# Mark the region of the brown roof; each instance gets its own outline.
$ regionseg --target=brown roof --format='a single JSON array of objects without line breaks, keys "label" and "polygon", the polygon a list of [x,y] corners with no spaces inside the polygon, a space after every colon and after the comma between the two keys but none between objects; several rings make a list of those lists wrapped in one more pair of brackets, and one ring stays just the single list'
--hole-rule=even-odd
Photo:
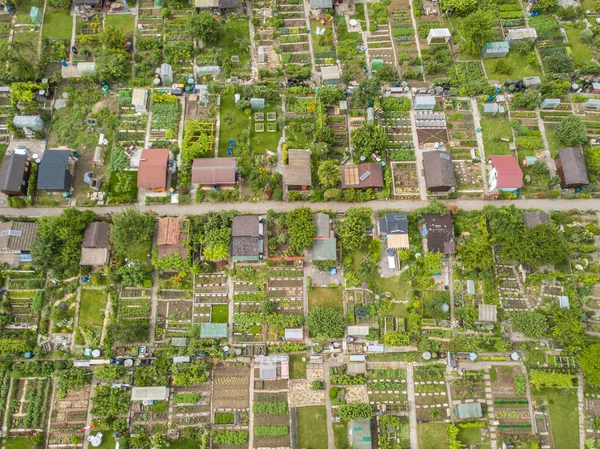
[{"label": "brown roof", "polygon": [[243,216],[237,216],[233,217],[232,222],[232,237],[250,237],[259,235],[259,230],[260,226],[259,219],[260,217],[256,215],[247,215]]},{"label": "brown roof", "polygon": [[168,217],[164,217],[166,218],[161,218],[158,222],[157,245],[177,245],[180,241],[180,221],[178,218]]},{"label": "brown roof", "polygon": [[311,165],[310,156],[311,154],[309,150],[289,150],[288,155],[288,164],[285,170],[285,183],[289,186],[311,186]]},{"label": "brown roof", "polygon": [[589,184],[589,180],[587,172],[587,168],[583,154],[580,148],[568,147],[559,149],[559,164],[562,164],[562,181],[565,186],[578,185],[585,185]]},{"label": "brown roof", "polygon": [[138,179],[137,184],[138,188],[152,189],[157,188],[166,188],[167,182],[167,168],[170,152],[168,149],[144,149],[142,152],[139,164],[138,173]]},{"label": "brown roof", "polygon": [[382,188],[384,184],[383,181],[383,173],[381,165],[377,163],[365,163],[363,164],[342,166],[342,188]]},{"label": "brown roof", "polygon": [[544,212],[527,212],[523,215],[525,227],[530,228],[543,224],[550,224],[551,220],[550,219],[550,215]]},{"label": "brown roof", "polygon": [[[37,223],[17,222],[12,221],[0,223],[0,252],[14,252],[29,251],[34,241],[37,234],[38,227]],[[7,231],[14,231],[10,233]]]},{"label": "brown roof", "polygon": [[424,217],[424,223],[427,229],[427,250],[430,252],[437,252],[445,254],[454,254],[455,252],[454,231],[451,216],[448,214],[443,215],[435,214],[426,214]]},{"label": "brown roof", "polygon": [[80,265],[85,266],[101,266],[108,263],[108,253],[109,253],[107,248],[82,248],[80,261]]},{"label": "brown roof", "polygon": [[444,151],[434,150],[436,151],[428,151],[423,153],[423,163],[426,185],[427,189],[446,188],[456,187],[457,184],[455,175],[454,166],[450,154]]},{"label": "brown roof", "polygon": [[158,225],[157,239],[158,253],[158,257],[161,258],[168,254],[177,253],[185,260],[188,256],[188,249],[181,244],[185,240],[185,236],[181,230],[181,222],[178,218],[170,217],[160,218]]},{"label": "brown roof", "polygon": [[94,222],[89,224],[86,228],[84,233],[84,237],[82,245],[83,248],[109,248],[109,231],[110,227],[108,223],[100,222]]},{"label": "brown roof", "polygon": [[220,184],[236,184],[235,174],[236,175],[236,158],[198,158],[193,160],[192,171],[192,183],[205,185]]}]

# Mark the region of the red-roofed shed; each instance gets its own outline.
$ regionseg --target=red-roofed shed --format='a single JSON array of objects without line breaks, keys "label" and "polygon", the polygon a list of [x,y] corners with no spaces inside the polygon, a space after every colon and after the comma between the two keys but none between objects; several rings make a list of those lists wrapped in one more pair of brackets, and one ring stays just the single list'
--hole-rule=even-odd
[{"label": "red-roofed shed", "polygon": [[492,156],[489,158],[492,167],[488,174],[488,178],[490,191],[500,190],[505,191],[510,191],[519,189],[523,187],[523,173],[516,158],[513,156]]}]

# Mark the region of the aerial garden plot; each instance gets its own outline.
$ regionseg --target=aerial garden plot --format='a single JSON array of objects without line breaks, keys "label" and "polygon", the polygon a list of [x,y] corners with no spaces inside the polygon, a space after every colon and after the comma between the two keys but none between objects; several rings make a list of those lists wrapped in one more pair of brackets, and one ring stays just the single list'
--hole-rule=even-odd
[{"label": "aerial garden plot", "polygon": [[[63,444],[73,443],[72,436],[80,432],[81,428],[85,427],[87,423],[90,391],[90,387],[87,385],[82,387],[74,387],[63,390],[63,394],[57,396],[53,399],[52,410],[50,418],[50,432],[48,438],[48,448],[59,447]],[[83,440],[75,444],[75,447],[83,447]]]},{"label": "aerial garden plot", "polygon": [[388,412],[393,413],[406,411],[407,407],[406,376],[405,370],[399,369],[392,369],[378,368],[380,369],[368,370],[366,375],[368,396],[370,404],[375,406],[379,409],[384,409]]},{"label": "aerial garden plot", "polygon": [[153,91],[152,98],[150,132],[149,141],[158,141],[162,143],[166,141],[168,145],[176,144],[181,115],[181,104],[176,96],[169,95],[166,93],[158,91]]},{"label": "aerial garden plot", "polygon": [[450,416],[449,401],[447,394],[445,375],[445,367],[441,365],[432,365],[416,368],[414,373],[415,387],[415,397],[417,412],[417,419],[422,422],[439,421],[443,421],[448,420]]},{"label": "aerial garden plot", "polygon": [[210,423],[210,406],[211,398],[210,393],[211,385],[209,381],[201,384],[190,386],[174,386],[171,400],[169,413],[171,422],[176,425],[179,431],[183,428],[191,428],[205,424]]},{"label": "aerial garden plot", "polygon": [[132,89],[123,89],[119,91],[119,117],[120,121],[118,127],[118,141],[123,145],[135,144],[144,145],[147,122],[147,115],[142,113],[138,113],[132,105]]},{"label": "aerial garden plot", "polygon": [[498,430],[498,436],[500,439],[504,435],[528,435],[531,431],[531,418],[529,410],[529,403],[527,397],[527,388],[525,374],[517,367],[506,365],[499,365],[490,368],[489,375],[493,400],[494,415],[495,419],[499,421]]},{"label": "aerial garden plot", "polygon": [[411,80],[411,85],[419,85],[415,82],[422,80],[422,74],[417,68],[415,63],[419,55],[417,49],[415,41],[415,31],[412,26],[410,3],[408,0],[393,0],[387,7],[391,29],[392,39],[396,48],[397,61],[400,68],[400,73],[403,79],[407,80]]},{"label": "aerial garden plot", "polygon": [[285,74],[288,78],[305,79],[309,78],[311,73],[311,62],[309,41],[310,37],[307,32],[307,21],[304,12],[304,6],[298,0],[279,0],[275,3],[281,12],[280,20],[275,21],[274,26],[278,28],[275,33],[279,38],[280,61]]},{"label": "aerial garden plot", "polygon": [[49,378],[26,378],[24,379],[13,379],[11,389],[11,394],[8,398],[7,415],[7,419],[8,435],[12,435],[16,436],[26,434],[30,432],[38,432],[45,428],[49,414],[50,400],[52,392],[52,380]]},{"label": "aerial garden plot", "polygon": [[290,446],[290,431],[289,427],[290,419],[287,393],[255,392],[254,396],[253,405],[254,427],[253,431],[254,437],[254,447],[259,448],[273,447],[273,448]]}]

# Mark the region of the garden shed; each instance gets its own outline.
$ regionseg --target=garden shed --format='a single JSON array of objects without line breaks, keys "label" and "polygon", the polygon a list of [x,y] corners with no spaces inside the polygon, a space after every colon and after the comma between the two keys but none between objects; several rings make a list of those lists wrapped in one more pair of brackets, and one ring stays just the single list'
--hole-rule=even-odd
[{"label": "garden shed", "polygon": [[280,363],[282,368],[282,378],[284,365],[288,365],[289,369],[289,355],[274,355],[268,356],[260,355],[255,358],[255,362],[259,364],[259,379],[270,379],[272,380],[277,378],[277,364]]},{"label": "garden shed", "polygon": [[561,180],[561,186],[564,188],[579,188],[590,183],[587,171],[587,167],[584,156],[580,148],[571,147],[559,148],[559,154],[555,161],[557,173]]},{"label": "garden shed", "polygon": [[132,106],[136,108],[136,113],[147,113],[147,98],[148,100],[147,90],[143,88],[135,88],[132,92],[131,102]]},{"label": "garden shed", "polygon": [[194,4],[196,8],[216,8],[220,5],[219,4],[218,0],[195,0]]},{"label": "garden shed", "polygon": [[251,98],[250,101],[251,110],[264,110],[265,108],[265,99],[263,98]]},{"label": "garden shed", "polygon": [[446,43],[451,39],[451,34],[448,28],[431,28],[427,37],[427,41],[428,45],[431,45],[432,41],[437,41],[433,43],[444,40],[442,41]]},{"label": "garden shed", "polygon": [[584,108],[587,109],[600,109],[600,100],[598,99],[590,99],[585,103],[584,104]]},{"label": "garden shed", "polygon": [[13,120],[14,127],[18,129],[22,129],[26,128],[32,131],[38,132],[43,130],[44,122],[41,116],[27,115],[16,115]]},{"label": "garden shed", "polygon": [[472,419],[481,418],[483,415],[481,403],[477,402],[465,404],[460,404],[456,406],[455,411],[457,418],[462,419]]},{"label": "garden shed", "polygon": [[82,244],[82,248],[80,260],[80,265],[85,266],[99,267],[108,263],[110,251],[109,252],[110,244],[109,234],[110,224],[103,222],[94,222],[87,225],[84,234],[84,238]]},{"label": "garden shed", "polygon": [[485,103],[483,108],[483,112],[484,114],[495,115],[499,112],[499,105],[496,103]]},{"label": "garden shed", "polygon": [[563,309],[570,309],[569,299],[568,296],[566,296],[560,295],[562,296],[558,296],[559,303],[559,307]]},{"label": "garden shed", "polygon": [[133,387],[131,393],[131,401],[158,401],[167,400],[169,397],[169,393],[170,391],[168,387],[160,386],[152,386],[150,387]]},{"label": "garden shed", "polygon": [[351,447],[354,449],[372,449],[372,442],[370,420],[368,419],[362,419],[360,420],[351,420],[349,424],[351,440]]},{"label": "garden shed", "polygon": [[188,344],[188,339],[184,337],[175,337],[171,339],[171,346],[176,347],[186,347]]},{"label": "garden shed", "polygon": [[221,70],[220,66],[204,66],[202,67],[197,67],[196,70],[196,74],[200,76],[215,76],[220,74]]},{"label": "garden shed", "polygon": [[561,101],[560,99],[545,99],[541,104],[541,109],[555,109],[560,105]]},{"label": "garden shed", "polygon": [[483,48],[482,53],[484,58],[501,58],[506,56],[509,50],[509,46],[508,42],[504,41],[494,42],[486,43]]},{"label": "garden shed", "polygon": [[372,125],[374,122],[374,109],[373,107],[369,107],[367,110],[367,123],[368,125]]},{"label": "garden shed", "polygon": [[38,7],[32,6],[30,10],[30,14],[29,15],[30,19],[33,24],[41,24],[43,20],[43,16],[42,13]]},{"label": "garden shed", "polygon": [[95,74],[96,72],[96,63],[94,62],[80,62],[78,63],[77,64],[77,70],[81,76],[91,76]]},{"label": "garden shed", "polygon": [[310,7],[314,9],[331,9],[333,6],[333,1],[331,0],[310,0]]},{"label": "garden shed", "polygon": [[4,156],[2,161],[2,165],[0,169],[0,189],[5,195],[20,196],[26,194],[29,180],[31,163],[28,159],[26,150],[17,148],[17,149],[7,151]]},{"label": "garden shed", "polygon": [[284,330],[284,337],[286,341],[300,341],[304,340],[304,332],[303,328],[289,328]]},{"label": "garden shed", "polygon": [[523,81],[524,85],[528,88],[539,88],[541,85],[541,79],[537,76],[530,76],[532,77],[527,77],[523,78]]},{"label": "garden shed", "polygon": [[369,334],[369,326],[365,325],[351,325],[347,327],[347,333],[349,337],[359,338],[363,338],[368,336]]},{"label": "garden shed", "polygon": [[497,309],[496,305],[479,304],[478,311],[478,321],[482,322],[486,322],[495,323],[497,320]]},{"label": "garden shed", "polygon": [[433,110],[436,104],[435,96],[431,95],[417,95],[414,100],[414,110]]},{"label": "garden shed", "polygon": [[260,46],[257,48],[258,62],[259,63],[265,63],[265,48],[264,46]]},{"label": "garden shed", "polygon": [[72,183],[72,175],[69,170],[70,154],[70,150],[59,150],[45,150],[39,169],[37,184],[38,189],[45,190],[52,192],[70,192]]},{"label": "garden shed", "polygon": [[322,84],[327,85],[333,85],[337,84],[341,82],[341,77],[340,72],[338,66],[322,66],[321,69],[322,80]]},{"label": "garden shed", "polygon": [[457,184],[454,167],[450,154],[444,151],[435,150],[423,152],[423,164],[425,179],[427,190],[434,192],[447,192],[458,185]]},{"label": "garden shed", "polygon": [[289,190],[307,190],[311,185],[311,163],[310,158],[311,152],[308,150],[298,150],[290,149],[288,155],[288,164],[285,169],[285,175],[284,179],[286,185]]},{"label": "garden shed", "polygon": [[223,339],[228,338],[228,327],[226,323],[202,323],[200,331],[200,338]]},{"label": "garden shed", "polygon": [[508,30],[507,42],[510,44],[521,41],[526,40],[531,40],[535,41],[537,38],[537,31],[533,28],[517,28],[513,29]]},{"label": "garden shed", "polygon": [[171,85],[173,82],[173,70],[171,65],[169,64],[163,63],[160,67],[160,77],[162,81],[165,85]]}]

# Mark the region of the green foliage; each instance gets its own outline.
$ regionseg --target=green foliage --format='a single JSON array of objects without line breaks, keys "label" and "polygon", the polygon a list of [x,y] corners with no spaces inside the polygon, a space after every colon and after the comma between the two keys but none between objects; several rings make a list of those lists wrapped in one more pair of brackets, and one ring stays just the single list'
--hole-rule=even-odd
[{"label": "green foliage", "polygon": [[284,426],[268,425],[256,425],[254,428],[254,435],[260,437],[275,437],[287,435],[289,434],[289,430],[288,426],[282,425]]},{"label": "green foliage", "polygon": [[466,17],[461,28],[461,34],[464,39],[466,39],[466,45],[469,52],[474,55],[478,55],[479,49],[486,43],[492,40],[495,35],[495,26],[497,23],[497,19],[496,14],[492,11],[484,9],[478,9]]},{"label": "green foliage", "polygon": [[130,56],[126,51],[119,49],[107,49],[96,55],[96,72],[99,79],[106,81],[122,81],[128,79],[131,73],[130,68]]},{"label": "green foliage", "polygon": [[315,225],[311,209],[307,207],[299,208],[293,210],[286,215],[286,225],[289,236],[289,244],[292,251],[296,254],[302,254],[303,250],[312,246],[316,231]]},{"label": "green foliage", "polygon": [[38,222],[38,233],[31,250],[33,261],[32,265],[39,271],[51,271],[59,275],[64,273],[72,275],[78,272],[83,234],[86,227],[96,217],[92,211],[82,211],[71,208],[63,211],[62,215],[55,217],[41,217]]},{"label": "green foliage", "polygon": [[314,380],[311,384],[311,389],[317,391],[326,389],[325,388],[324,384],[322,381],[318,380]]},{"label": "green foliage", "polygon": [[555,130],[555,134],[561,143],[566,146],[579,146],[579,144],[588,143],[587,131],[586,127],[580,117],[573,115],[563,118]]},{"label": "green foliage", "polygon": [[146,247],[150,249],[154,232],[155,220],[153,215],[148,212],[140,212],[135,209],[127,209],[113,217],[113,224],[110,230],[110,235],[113,248],[118,257],[126,259],[145,259],[148,254],[140,254],[138,249]]},{"label": "green foliage", "polygon": [[388,138],[383,128],[378,126],[365,124],[364,126],[353,131],[352,130],[351,139],[356,159],[362,156],[370,158],[372,154],[381,155],[388,144]]},{"label": "green foliage", "polygon": [[540,312],[524,311],[509,311],[509,319],[514,331],[523,333],[528,338],[540,339],[546,337],[549,332],[549,324],[546,315]]},{"label": "green foliage", "polygon": [[318,171],[319,180],[321,185],[324,189],[335,188],[340,184],[341,180],[341,169],[340,165],[338,161],[334,159],[323,160],[319,166]]},{"label": "green foliage", "polygon": [[340,101],[345,100],[345,93],[343,88],[332,86],[321,86],[317,92],[316,97],[318,102],[325,108],[334,105]]},{"label": "green foliage", "polygon": [[476,10],[477,6],[477,0],[444,0],[440,3],[443,10],[450,10],[457,15],[464,16],[471,13]]},{"label": "green foliage", "polygon": [[554,73],[568,73],[572,72],[575,68],[575,64],[573,59],[565,52],[553,52],[543,58],[543,62],[545,67],[547,71]]},{"label": "green foliage", "polygon": [[100,379],[111,382],[124,377],[128,373],[125,367],[121,365],[101,365],[96,367],[94,371],[94,376]]},{"label": "green foliage", "polygon": [[69,8],[71,4],[71,0],[48,0],[47,4],[50,8],[59,9],[67,9]]},{"label": "green foliage", "polygon": [[208,370],[210,369],[210,365],[205,361],[201,360],[197,360],[193,362],[184,364],[175,364],[172,366],[173,382],[174,385],[184,386],[188,386],[202,383],[208,380]]},{"label": "green foliage", "polygon": [[309,313],[308,320],[309,329],[314,336],[319,340],[327,340],[333,338],[341,338],[344,336],[345,326],[344,316],[343,312],[329,307],[327,308],[315,308]]},{"label": "green foliage", "polygon": [[235,417],[234,413],[228,413],[220,412],[215,414],[214,423],[215,425],[220,424],[234,424],[235,422]]},{"label": "green foliage", "polygon": [[179,393],[174,395],[173,398],[173,402],[176,404],[195,404],[198,402],[199,398],[200,397],[198,393],[192,392],[190,393]]},{"label": "green foliage", "polygon": [[501,59],[496,62],[496,63],[494,67],[494,70],[496,73],[508,75],[512,72],[512,68],[507,62],[502,59]]},{"label": "green foliage", "polygon": [[129,392],[116,388],[112,388],[108,386],[98,386],[95,390],[95,395],[92,400],[93,404],[92,413],[94,416],[109,417],[114,417],[128,413],[130,404]]},{"label": "green foliage", "polygon": [[526,109],[531,110],[535,109],[535,108],[539,102],[539,94],[534,91],[529,92],[518,92],[514,94],[513,99],[513,105],[518,108]]},{"label": "green foliage", "polygon": [[574,376],[571,374],[547,371],[531,370],[529,376],[531,384],[536,388],[552,387],[567,388],[573,387],[573,382]]},{"label": "green foliage", "polygon": [[409,336],[405,333],[400,331],[390,331],[385,333],[384,338],[384,344],[387,346],[404,346],[410,344]]},{"label": "green foliage", "polygon": [[253,407],[253,412],[256,414],[268,414],[279,415],[288,413],[288,403],[283,401],[279,402],[254,402]]},{"label": "green foliage", "polygon": [[221,430],[217,430],[212,433],[212,442],[215,444],[243,445],[247,443],[249,436],[248,431]]},{"label": "green foliage", "polygon": [[205,44],[211,44],[217,42],[222,32],[223,28],[219,20],[215,19],[213,15],[206,11],[188,16],[187,30],[191,37],[196,40],[200,40]]},{"label": "green foliage", "polygon": [[365,403],[354,403],[352,404],[346,404],[341,406],[338,410],[338,415],[342,421],[347,422],[351,420],[358,419],[372,419],[372,409],[370,405]]},{"label": "green foliage", "polygon": [[589,386],[596,387],[600,386],[600,343],[595,343],[585,347],[579,356],[578,361],[584,373],[586,382]]},{"label": "green foliage", "polygon": [[366,382],[366,377],[362,374],[354,375],[342,374],[337,375],[331,375],[330,380],[332,384],[339,385],[364,385]]},{"label": "green foliage", "polygon": [[343,223],[338,228],[338,233],[346,255],[351,255],[363,245],[366,239],[364,235],[366,227],[371,225],[371,209],[365,208],[351,208],[347,210]]},{"label": "green foliage", "polygon": [[579,353],[585,346],[585,332],[580,317],[580,311],[576,309],[559,309],[554,311],[554,315],[553,318],[554,324],[551,335],[555,341],[564,346],[572,353]]},{"label": "green foliage", "polygon": [[515,391],[517,395],[525,394],[526,390],[526,379],[524,373],[520,373],[515,376],[513,380],[514,380]]}]

